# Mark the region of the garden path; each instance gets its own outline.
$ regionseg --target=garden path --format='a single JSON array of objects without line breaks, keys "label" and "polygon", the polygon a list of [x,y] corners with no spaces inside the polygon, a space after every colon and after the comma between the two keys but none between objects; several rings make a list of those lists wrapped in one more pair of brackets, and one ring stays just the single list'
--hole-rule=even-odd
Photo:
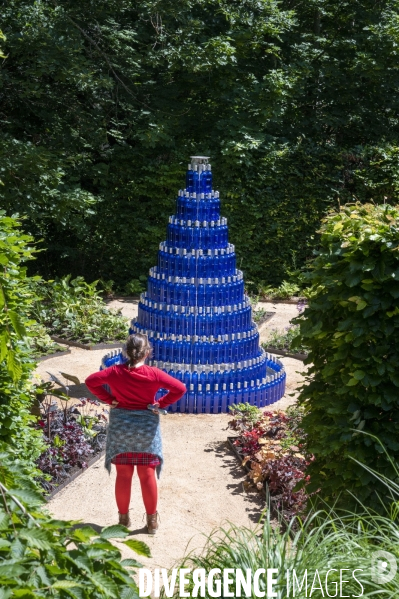
[{"label": "garden path", "polygon": [[[165,468],[159,483],[161,524],[158,534],[154,538],[144,534],[143,509],[137,477],[134,481],[131,502],[132,534],[135,538],[145,541],[151,548],[152,558],[140,560],[148,567],[170,567],[189,550],[203,548],[205,536],[221,524],[229,522],[242,526],[253,526],[258,522],[264,503],[257,493],[246,493],[243,488],[245,477],[241,468],[226,446],[228,415],[200,415],[168,414],[162,421],[164,446]],[[53,498],[47,506],[55,518],[79,520],[99,528],[116,522],[117,514],[113,493],[115,473],[108,475],[100,460]],[[37,372],[48,381],[48,371],[58,375],[59,370],[78,376],[82,381],[90,373],[97,370],[104,350],[89,351],[73,348],[70,354],[40,363]],[[288,383],[286,396],[274,405],[272,409],[284,409],[296,400],[289,396],[303,377],[298,371],[303,370],[302,363],[289,358],[282,358],[286,367]],[[270,328],[283,328],[297,312],[295,305],[275,304],[261,304],[268,311],[276,311],[276,316],[261,328],[262,339]],[[121,308],[125,316],[132,318],[137,312],[137,300],[112,300],[110,307]],[[132,555],[130,550],[122,545],[124,557]]]}]

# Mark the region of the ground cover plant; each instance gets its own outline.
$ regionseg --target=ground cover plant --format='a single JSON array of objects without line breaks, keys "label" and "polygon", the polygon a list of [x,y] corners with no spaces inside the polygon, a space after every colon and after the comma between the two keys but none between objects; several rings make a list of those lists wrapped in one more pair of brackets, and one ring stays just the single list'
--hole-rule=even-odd
[{"label": "ground cover plant", "polygon": [[[299,337],[300,328],[298,324],[295,324],[291,321],[289,325],[282,330],[281,329],[273,328],[268,336],[267,342],[262,343],[262,347],[266,349],[272,348],[282,350],[293,353],[299,352],[303,353],[307,353],[307,348],[301,341]],[[306,307],[306,300],[298,300],[297,309],[300,315]]]},{"label": "ground cover plant", "polygon": [[[399,209],[388,205],[355,204],[331,213],[324,221],[320,232],[321,242],[306,278],[308,285],[308,305],[296,321],[300,328],[300,339],[310,352],[306,361],[310,366],[298,400],[305,412],[302,423],[306,436],[306,450],[316,458],[306,467],[311,479],[309,490],[320,489],[320,496],[323,500],[354,507],[354,500],[350,493],[366,504],[381,510],[386,499],[386,489],[367,469],[361,468],[352,458],[390,479],[394,478],[393,466],[387,455],[395,461],[399,458],[399,413],[397,407],[399,388]],[[384,452],[374,437],[380,439],[388,453]],[[369,432],[373,437],[360,433]]]},{"label": "ground cover plant", "polygon": [[300,287],[296,283],[292,283],[288,281],[284,281],[277,287],[273,287],[268,285],[260,284],[258,288],[258,292],[261,298],[265,300],[272,299],[280,299],[278,300],[290,299],[299,295],[301,291]]},{"label": "ground cover plant", "polygon": [[278,509],[288,522],[293,515],[303,513],[308,499],[305,489],[295,490],[296,485],[306,479],[305,468],[310,459],[304,452],[305,435],[301,427],[302,410],[292,406],[285,412],[277,412],[261,411],[254,406],[247,404],[238,404],[230,408],[233,418],[229,423],[229,428],[238,433],[238,437],[233,442],[241,456],[243,465],[248,464],[251,469],[248,475],[247,489],[254,487],[259,490],[265,489],[270,496],[274,509]]},{"label": "ground cover plant", "polygon": [[[138,590],[132,576],[132,569],[141,566],[135,559],[121,559],[121,551],[109,541],[114,538],[125,539],[129,531],[123,526],[110,526],[98,532],[89,526],[77,526],[77,522],[54,520],[41,508],[43,500],[30,480],[29,472],[17,453],[2,443],[0,451],[0,595],[2,599],[22,598],[31,599],[43,597],[82,599],[138,599]],[[141,541],[130,539],[121,541],[138,554],[150,556],[149,548]]]},{"label": "ground cover plant", "polygon": [[293,345],[298,336],[299,330],[299,325],[289,325],[282,330],[276,329],[277,328],[271,329],[267,342],[262,343],[262,347],[266,349],[274,348],[281,350],[285,350],[288,352],[306,352],[306,348],[302,345],[297,343]]},{"label": "ground cover plant", "polygon": [[122,316],[120,311],[112,310],[107,308],[100,293],[97,289],[97,282],[89,284],[82,277],[72,278],[68,276],[63,279],[37,283],[36,287],[37,299],[34,304],[31,314],[36,321],[46,327],[47,333],[69,340],[79,341],[85,343],[95,343],[126,339],[127,319]]},{"label": "ground cover plant", "polygon": [[34,358],[38,358],[55,353],[68,351],[66,345],[61,345],[52,340],[45,326],[36,322],[29,325],[30,337],[30,348]]}]

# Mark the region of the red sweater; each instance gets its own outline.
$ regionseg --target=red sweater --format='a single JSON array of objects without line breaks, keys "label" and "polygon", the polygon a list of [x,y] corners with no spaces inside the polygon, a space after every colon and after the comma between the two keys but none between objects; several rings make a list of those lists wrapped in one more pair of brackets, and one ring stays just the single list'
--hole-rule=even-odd
[{"label": "red sweater", "polygon": [[[85,381],[89,390],[101,400],[110,405],[115,398],[119,403],[117,407],[132,410],[140,410],[147,409],[147,405],[155,403],[155,396],[158,390],[164,388],[170,392],[159,401],[160,408],[164,408],[180,399],[186,391],[186,385],[157,368],[145,365],[135,368],[129,369],[127,365],[122,365],[116,365],[90,375]],[[111,390],[111,395],[103,386],[108,385]]]}]

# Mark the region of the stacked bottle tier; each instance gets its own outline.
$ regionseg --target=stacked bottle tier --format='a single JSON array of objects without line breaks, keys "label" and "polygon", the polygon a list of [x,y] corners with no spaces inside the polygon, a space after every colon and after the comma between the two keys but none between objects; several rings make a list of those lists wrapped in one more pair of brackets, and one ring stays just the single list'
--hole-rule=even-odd
[{"label": "stacked bottle tier", "polygon": [[175,217],[170,217],[170,221],[167,230],[167,241],[168,245],[178,248],[184,248],[188,250],[197,249],[207,250],[212,249],[226,248],[228,244],[228,234],[227,219],[223,218],[217,221],[202,221],[180,220]]},{"label": "stacked bottle tier", "polygon": [[180,276],[174,277],[162,275],[152,269],[152,273],[148,278],[148,286],[147,297],[154,302],[172,304],[190,307],[200,306],[209,308],[215,314],[215,307],[224,306],[231,306],[238,305],[246,301],[244,293],[244,279],[233,276],[201,279],[181,277]]},{"label": "stacked bottle tier", "polygon": [[200,278],[212,278],[232,276],[237,276],[235,252],[229,247],[217,250],[201,250],[187,251],[185,248],[180,251],[163,244],[158,253],[158,272],[167,276],[180,276]]},{"label": "stacked bottle tier", "polygon": [[188,194],[185,196],[178,196],[176,204],[176,217],[188,221],[206,221],[210,222],[219,220],[220,216],[220,201],[218,197],[207,194],[203,197],[199,194]]},{"label": "stacked bottle tier", "polygon": [[[202,337],[195,335],[190,337],[182,335],[167,337],[157,333],[154,339],[153,348],[154,359],[162,361],[192,364],[212,364],[233,363],[258,357],[262,354],[259,348],[259,334],[255,326],[250,332],[246,333],[244,338],[241,338],[241,333],[221,336],[216,339],[212,337]],[[130,330],[140,332],[148,330],[140,324]]]},{"label": "stacked bottle tier", "polygon": [[227,335],[233,332],[245,336],[257,327],[252,321],[252,307],[244,302],[236,305],[224,307],[216,306],[212,307],[171,305],[164,303],[157,303],[146,299],[139,303],[137,322],[144,327],[167,335],[171,334],[189,336],[195,335],[216,337]]},{"label": "stacked bottle tier", "polygon": [[[263,352],[262,356],[254,360],[237,364],[235,368],[229,370],[229,365],[196,367],[191,371],[187,365],[160,362],[152,359],[149,364],[160,368],[181,381],[186,385],[187,393],[177,402],[168,409],[173,412],[206,413],[218,413],[228,411],[228,407],[233,404],[247,402],[258,407],[264,407],[278,401],[285,391],[286,377],[284,367],[280,361],[274,357]],[[125,359],[121,353],[115,352],[104,357],[101,368],[105,368],[117,364],[123,363]],[[160,389],[156,397],[157,401],[167,392]]]}]

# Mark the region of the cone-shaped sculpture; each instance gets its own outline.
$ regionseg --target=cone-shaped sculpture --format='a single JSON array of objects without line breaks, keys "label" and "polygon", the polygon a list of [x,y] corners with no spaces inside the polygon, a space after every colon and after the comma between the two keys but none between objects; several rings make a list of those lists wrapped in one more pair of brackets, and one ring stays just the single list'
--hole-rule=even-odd
[{"label": "cone-shaped sculpture", "polygon": [[[220,216],[219,192],[212,192],[212,173],[206,157],[193,157],[186,178],[186,190],[179,191],[175,215],[169,218],[166,241],[160,244],[157,266],[150,269],[147,291],[141,295],[137,319],[132,320],[130,332],[146,333],[154,349],[151,363],[186,383],[187,392],[181,400],[170,407],[171,412],[212,413],[227,412],[229,405],[245,402],[261,407],[274,403],[284,395],[286,375],[281,361],[265,353],[259,344],[259,335],[256,324],[252,320],[252,312],[249,299],[244,292],[243,272],[237,269],[234,245],[228,243],[227,220]],[[107,367],[122,360],[121,353],[105,356],[102,367]]]}]

